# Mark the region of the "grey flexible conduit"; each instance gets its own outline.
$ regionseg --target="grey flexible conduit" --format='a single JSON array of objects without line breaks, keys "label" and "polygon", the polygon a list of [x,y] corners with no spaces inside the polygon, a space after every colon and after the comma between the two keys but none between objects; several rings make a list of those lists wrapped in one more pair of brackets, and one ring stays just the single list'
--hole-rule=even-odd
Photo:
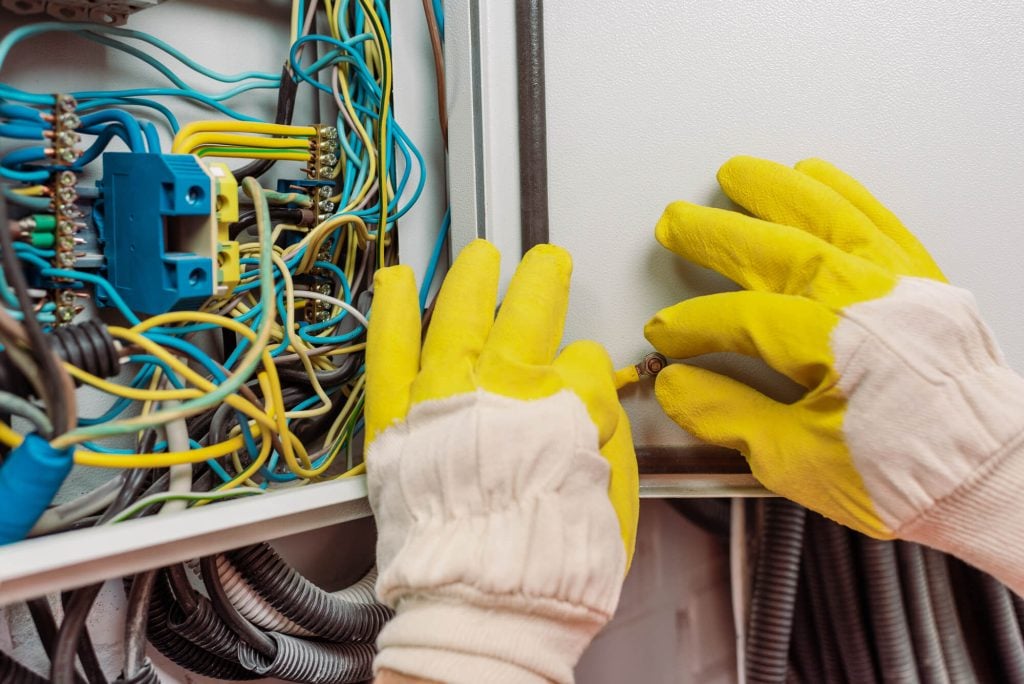
[{"label": "grey flexible conduit", "polygon": [[784,499],[771,499],[764,504],[764,528],[760,536],[751,602],[746,657],[747,681],[753,684],[784,684],[787,675],[805,527],[806,509]]},{"label": "grey flexible conduit", "polygon": [[901,587],[894,542],[879,541],[865,536],[859,536],[867,592],[870,618],[874,643],[879,658],[879,667],[883,681],[904,684],[917,684],[920,680],[917,674],[916,664]]},{"label": "grey flexible conduit", "polygon": [[277,647],[274,658],[267,658],[243,642],[238,643],[239,662],[246,668],[258,674],[306,684],[343,684],[367,681],[372,677],[372,664],[376,652],[373,644],[352,642],[346,643],[331,643],[311,641],[283,634],[270,632],[268,636],[275,641]]},{"label": "grey flexible conduit", "polygon": [[963,682],[976,682],[977,678],[966,644],[959,619],[948,567],[946,557],[939,552],[928,548],[922,549],[929,591],[942,651],[950,681],[956,684]]},{"label": "grey flexible conduit", "polygon": [[812,516],[806,524],[805,538],[809,536],[810,543],[805,544],[803,556],[809,604],[825,677],[823,681],[829,684],[842,684],[845,680],[838,653],[838,648],[832,622],[829,618],[829,609],[825,597],[829,590],[825,583],[820,556],[815,550],[820,544],[820,532],[816,525],[808,524],[814,517]]},{"label": "grey flexible conduit", "polygon": [[819,649],[820,640],[814,628],[814,620],[811,608],[809,592],[807,587],[808,577],[804,568],[799,581],[797,601],[793,634],[791,642],[791,656],[802,680],[809,683],[826,682],[827,678]]},{"label": "grey flexible conduit", "polygon": [[994,639],[994,645],[1002,671],[1003,681],[1009,684],[1024,684],[1024,642],[1008,589],[989,575],[980,571],[976,573],[981,585]]},{"label": "grey flexible conduit", "polygon": [[346,600],[319,588],[289,566],[265,543],[228,552],[227,557],[249,584],[276,609],[297,624],[328,641],[374,641],[379,631],[392,614],[390,609],[379,603],[359,603]]},{"label": "grey flexible conduit", "polygon": [[925,569],[922,546],[905,542],[897,542],[896,546],[908,616],[911,636],[913,640],[917,670],[923,684],[950,684],[950,678],[946,668],[928,586],[928,579]]},{"label": "grey flexible conduit", "polygon": [[828,589],[825,594],[831,620],[834,624],[840,658],[848,680],[857,684],[867,684],[878,681],[870,646],[859,593],[857,571],[854,560],[850,530],[816,515],[811,520],[816,529],[821,531],[821,543],[820,549],[823,562],[823,577],[827,579]]},{"label": "grey flexible conduit", "polygon": [[1018,622],[1024,629],[1024,599],[1011,591],[1011,598]]}]

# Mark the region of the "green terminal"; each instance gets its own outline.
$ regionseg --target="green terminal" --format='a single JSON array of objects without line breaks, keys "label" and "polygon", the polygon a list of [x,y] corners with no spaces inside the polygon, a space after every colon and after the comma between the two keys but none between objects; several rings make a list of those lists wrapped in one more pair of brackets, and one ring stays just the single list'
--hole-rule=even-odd
[{"label": "green terminal", "polygon": [[55,215],[49,214],[36,214],[31,217],[35,225],[35,231],[51,233],[55,231],[57,224],[57,219]]},{"label": "green terminal", "polygon": [[35,247],[42,249],[48,249],[53,248],[55,241],[55,235],[51,232],[47,233],[43,232],[33,232],[31,236],[31,244]]}]

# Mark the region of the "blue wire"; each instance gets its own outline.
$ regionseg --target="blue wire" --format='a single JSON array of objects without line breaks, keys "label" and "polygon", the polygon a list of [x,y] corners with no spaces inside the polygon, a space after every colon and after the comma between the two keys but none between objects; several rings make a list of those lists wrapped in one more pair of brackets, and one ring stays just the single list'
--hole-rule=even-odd
[{"label": "blue wire", "polygon": [[13,246],[17,255],[22,258],[33,256],[41,259],[52,258],[55,256],[54,250],[44,250],[22,242],[15,242]]},{"label": "blue wire", "polygon": [[124,97],[114,97],[110,98],[101,98],[91,99],[84,103],[79,103],[78,111],[87,111],[91,109],[115,105],[120,106],[141,106],[149,108],[158,112],[167,120],[172,132],[176,134],[180,128],[179,122],[170,109],[161,103],[155,101],[142,98]]},{"label": "blue wire", "polygon": [[0,98],[14,100],[20,102],[52,108],[55,103],[55,97],[52,95],[29,93],[13,87],[7,84],[0,83]]},{"label": "blue wire", "polygon": [[159,366],[162,370],[164,375],[174,387],[176,389],[184,389],[184,386],[173,370],[162,360],[155,356],[143,354],[135,355],[129,357],[129,361],[136,363],[146,364],[154,366]]},{"label": "blue wire", "polygon": [[447,239],[450,227],[450,207],[444,215],[439,233],[434,245],[429,263],[420,289],[419,300],[421,310],[425,310],[426,306],[426,302],[432,283],[434,279],[440,257]]},{"label": "blue wire", "polygon": [[41,117],[42,113],[35,109],[28,107],[6,103],[0,103],[0,118],[12,119],[35,124],[44,127],[48,127]]},{"label": "blue wire", "polygon": [[141,127],[138,121],[128,113],[118,109],[107,109],[81,116],[81,128],[87,129],[99,123],[117,122],[123,126],[127,136],[126,142],[131,150],[137,152],[146,150]]},{"label": "blue wire", "polygon": [[162,154],[162,147],[158,132],[155,125],[147,120],[141,123],[146,141],[146,148],[149,153]]},{"label": "blue wire", "polygon": [[23,124],[0,124],[0,136],[10,138],[26,140],[44,140],[44,132],[46,128],[42,126],[34,126]]},{"label": "blue wire", "polygon": [[0,43],[0,66],[5,61],[8,53],[15,44],[24,39],[41,33],[52,32],[68,32],[92,34],[83,36],[94,40],[100,32],[143,41],[161,50],[194,71],[214,80],[226,83],[235,83],[247,80],[256,79],[274,82],[276,88],[279,83],[279,75],[252,71],[233,75],[221,74],[196,62],[165,42],[149,34],[143,32],[88,23],[43,22],[22,27],[10,32]]},{"label": "blue wire", "polygon": [[433,7],[442,43],[444,40],[445,32],[445,26],[443,6],[442,0],[432,0]]},{"label": "blue wire", "polygon": [[[79,418],[77,422],[81,425],[93,425],[103,423],[113,419],[120,415],[129,406],[133,403],[133,400],[126,398],[119,398],[105,413],[98,417],[94,418]],[[151,378],[155,368],[151,367],[147,367],[140,370],[129,384],[131,387],[138,388],[147,385]]]},{"label": "blue wire", "polygon": [[23,253],[19,251],[19,257],[31,263],[40,269],[40,274],[45,277],[78,280],[92,284],[103,290],[104,293],[131,325],[138,325],[141,321],[128,307],[112,285],[106,279],[96,275],[80,271],[50,268],[49,263],[29,253]]}]

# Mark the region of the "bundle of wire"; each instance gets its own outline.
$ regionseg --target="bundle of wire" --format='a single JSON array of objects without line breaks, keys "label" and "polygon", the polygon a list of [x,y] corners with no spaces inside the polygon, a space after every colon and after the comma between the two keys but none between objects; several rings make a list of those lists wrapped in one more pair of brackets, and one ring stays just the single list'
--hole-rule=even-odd
[{"label": "bundle of wire", "polygon": [[[792,503],[780,499],[761,501],[751,517],[758,521],[745,638],[745,676],[750,683],[822,682],[827,684],[849,682],[1024,682],[1024,601],[991,577],[937,551],[911,543],[879,541],[854,532]],[[675,508],[693,522],[723,539],[728,538],[730,505],[727,500],[679,501]]]},{"label": "bundle of wire", "polygon": [[[30,534],[39,535],[162,513],[362,473],[361,435],[365,380],[362,357],[372,301],[373,272],[397,260],[397,222],[419,198],[425,182],[424,160],[393,117],[391,28],[384,2],[377,0],[294,1],[291,46],[282,73],[221,73],[203,66],[160,39],[142,32],[90,24],[40,23],[16,29],[0,40],[0,68],[13,47],[44,32],[64,32],[123,52],[147,64],[164,83],[111,90],[73,90],[75,140],[86,140],[83,152],[62,160],[57,153],[59,98],[0,84],[0,136],[23,144],[0,155],[6,214],[0,224],[0,343],[13,368],[28,381],[28,397],[0,390],[0,444],[15,451],[28,441],[10,421],[16,415],[76,465],[127,470],[93,491],[44,511]],[[88,172],[117,139],[131,152],[162,152],[158,125],[135,115],[144,113],[167,128],[174,153],[249,162],[232,171],[241,183],[243,210],[229,229],[239,244],[241,271],[237,287],[191,311],[173,311],[145,318],[129,308],[101,271],[60,266],[51,245],[31,237],[15,214],[35,219],[53,212],[57,174]],[[132,579],[123,681],[156,681],[142,647],[147,636],[173,660],[202,674],[234,679],[273,676],[299,681],[358,681],[367,678],[374,636],[388,615],[363,584],[336,597],[310,585],[263,545],[182,567],[144,573]],[[59,630],[45,599],[32,602],[33,618],[51,661],[51,681],[106,682],[84,625],[99,585],[70,592]],[[116,360],[129,381],[111,381],[56,353],[50,335],[63,323],[42,283],[58,283],[85,307],[99,295],[121,321],[88,331],[89,343]],[[296,93],[305,83],[336,102],[337,154],[315,184],[270,190],[258,178],[279,162],[309,163],[317,127],[292,123]],[[96,415],[78,415],[73,385],[88,385],[110,397],[107,408]],[[238,109],[240,99],[277,91],[276,120],[263,121]],[[182,97],[211,110],[211,119],[181,124],[165,100]],[[0,676],[37,678],[0,653]],[[441,230],[424,285],[423,306],[447,235]],[[178,65],[216,85],[198,90],[168,64]],[[433,28],[443,27],[439,5],[424,3]],[[319,11],[329,30],[323,35],[312,32]],[[93,206],[93,221],[103,221],[102,201]],[[188,588],[205,584],[205,595]]]}]

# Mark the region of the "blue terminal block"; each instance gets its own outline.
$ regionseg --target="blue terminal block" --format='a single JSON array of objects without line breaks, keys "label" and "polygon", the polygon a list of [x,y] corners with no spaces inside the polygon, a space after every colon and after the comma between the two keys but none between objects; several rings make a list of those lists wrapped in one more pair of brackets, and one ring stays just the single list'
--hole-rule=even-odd
[{"label": "blue terminal block", "polygon": [[215,210],[216,187],[214,179],[195,156],[179,154],[107,153],[103,155],[103,176],[100,182],[102,220],[98,224],[109,281],[131,309],[140,313],[151,314],[196,307],[217,292],[218,227]]}]

